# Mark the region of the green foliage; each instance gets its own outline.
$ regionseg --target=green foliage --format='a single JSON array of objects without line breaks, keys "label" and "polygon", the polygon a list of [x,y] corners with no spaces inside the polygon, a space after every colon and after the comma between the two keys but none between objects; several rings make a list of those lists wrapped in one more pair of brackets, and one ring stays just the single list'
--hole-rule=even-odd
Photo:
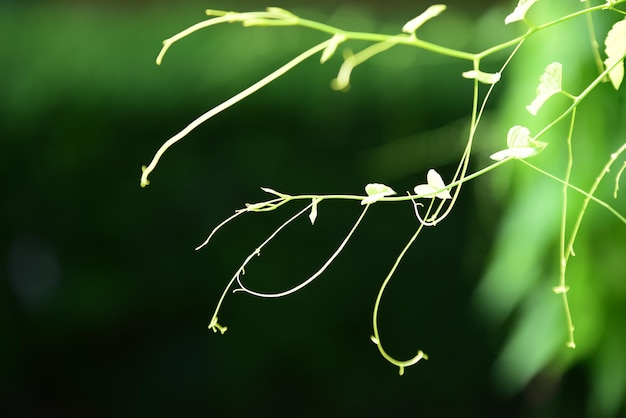
[{"label": "green foliage", "polygon": [[[400,252],[380,287],[373,309],[371,341],[376,345],[381,355],[404,374],[405,368],[429,357],[421,350],[408,360],[398,360],[384,349],[378,326],[379,311],[383,294],[403,258],[425,227],[436,226],[451,213],[465,183],[516,161],[529,172],[554,181],[560,186],[559,200],[539,222],[527,214],[518,215],[512,239],[517,240],[518,249],[496,251],[496,260],[482,289],[505,284],[493,284],[509,272],[501,270],[511,263],[498,264],[498,257],[520,261],[526,246],[536,246],[538,253],[549,247],[550,236],[542,235],[542,242],[523,239],[529,224],[545,225],[548,232],[555,220],[548,215],[559,212],[560,221],[557,226],[558,254],[553,261],[553,276],[558,278],[551,290],[561,298],[562,310],[554,309],[553,299],[545,297],[546,292],[533,292],[532,300],[537,300],[539,308],[528,307],[504,351],[502,364],[524,356],[525,343],[536,333],[550,341],[526,357],[525,366],[517,371],[520,385],[525,383],[548,364],[557,346],[554,335],[563,343],[563,338],[554,327],[563,316],[566,331],[565,344],[572,349],[576,347],[574,332],[576,311],[571,309],[568,267],[590,202],[596,203],[619,222],[622,233],[626,218],[607,202],[595,196],[601,184],[616,163],[623,160],[626,144],[623,140],[608,156],[600,156],[603,163],[589,187],[580,187],[572,181],[577,175],[574,163],[573,141],[579,137],[576,121],[588,108],[583,106],[604,81],[610,80],[615,90],[621,87],[626,49],[626,19],[615,23],[605,38],[606,60],[600,60],[592,15],[608,11],[615,15],[626,14],[618,8],[626,0],[610,1],[593,7],[587,0],[578,11],[558,10],[558,16],[538,25],[530,23],[526,16],[532,7],[536,19],[542,19],[542,10],[535,0],[520,0],[514,10],[502,20],[505,25],[517,22],[525,24],[526,30],[523,34],[476,53],[453,49],[421,39],[419,30],[446,10],[445,5],[434,5],[405,24],[398,35],[350,31],[300,17],[281,8],[269,8],[264,11],[243,13],[206,10],[211,17],[167,39],[157,58],[157,65],[161,63],[166,52],[174,43],[201,29],[224,23],[240,23],[244,26],[300,26],[326,34],[329,38],[309,48],[278,69],[204,114],[164,143],[148,166],[143,167],[141,186],[149,185],[148,177],[167,149],[204,122],[266,86],[314,55],[321,53],[320,63],[327,63],[343,45],[351,41],[367,41],[369,45],[355,53],[346,48],[343,52],[343,61],[331,86],[335,90],[348,91],[354,68],[375,56],[400,45],[426,50],[444,57],[466,61],[472,67],[458,75],[471,81],[472,98],[469,115],[470,122],[464,149],[453,177],[447,184],[434,168],[427,173],[426,183],[415,185],[413,192],[399,197],[390,186],[372,182],[365,187],[365,195],[339,194],[334,195],[316,194],[291,195],[268,188],[261,188],[273,198],[244,206],[216,227],[198,249],[204,247],[222,227],[244,213],[273,211],[289,203],[303,201],[307,205],[285,221],[251,252],[234,274],[221,296],[209,326],[214,332],[224,333],[226,328],[218,323],[218,313],[227,294],[231,289],[260,297],[273,298],[286,296],[303,288],[319,277],[344,249],[373,203],[412,202],[416,217],[415,232]],[[569,93],[562,88],[578,89],[567,66],[556,60],[545,67],[526,110],[534,117],[545,111],[544,106],[555,94],[565,97],[570,103],[544,122],[535,120],[533,129],[518,123],[499,133],[507,147],[491,154],[491,162],[473,173],[469,172],[469,164],[487,104],[494,90],[516,65],[524,65],[514,62],[527,43],[545,33],[585,18],[598,73],[583,82],[578,94]],[[311,224],[315,224],[320,204],[328,200],[357,201],[364,208],[337,248],[319,270],[296,286],[280,292],[264,293],[251,289],[243,280],[246,266],[282,231],[299,217],[307,213]],[[539,258],[531,258],[531,265],[524,266],[508,302],[503,303],[503,317],[519,303],[533,284],[529,278]],[[558,175],[550,173],[559,169],[561,162],[541,159],[544,169],[527,161],[558,140],[564,142],[565,169]],[[483,71],[483,65],[505,51],[509,53],[496,72]],[[526,203],[541,198],[538,186],[532,186],[524,196],[525,204],[538,205],[546,202]],[[626,166],[625,160],[614,176],[614,194],[617,198],[620,177]],[[562,122],[566,122],[567,130],[560,133]],[[514,117],[522,118],[518,107]]]},{"label": "green foliage", "polygon": [[619,89],[623,79],[624,73],[624,57],[626,54],[626,19],[614,24],[611,30],[608,32],[605,43],[606,47],[605,51],[607,56],[605,62],[605,66],[612,69],[609,72],[609,77],[615,89]]}]

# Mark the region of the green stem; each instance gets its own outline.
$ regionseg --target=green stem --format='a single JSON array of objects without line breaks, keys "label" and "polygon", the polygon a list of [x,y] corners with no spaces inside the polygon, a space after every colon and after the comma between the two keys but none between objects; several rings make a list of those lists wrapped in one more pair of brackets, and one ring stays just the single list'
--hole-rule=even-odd
[{"label": "green stem", "polygon": [[[617,218],[623,223],[626,224],[626,218],[623,216],[607,203],[587,192],[569,183],[568,187],[584,196],[588,199],[595,202],[603,207],[613,214]],[[532,164],[525,160],[518,160],[531,168],[548,177],[560,183],[565,184],[563,180],[556,176]],[[620,153],[624,151],[624,147],[626,147],[625,143],[620,149]]]},{"label": "green stem", "polygon": [[244,292],[258,297],[267,298],[276,298],[286,296],[296,292],[309,284],[323,273],[334,260],[342,251],[360,224],[371,204],[367,204],[347,235],[342,241],[337,249],[327,260],[320,269],[304,281],[290,289],[281,292],[273,293],[264,293],[251,290],[244,286],[239,276],[237,280],[239,287],[236,291]]},{"label": "green stem", "polygon": [[563,201],[561,217],[560,240],[560,271],[559,286],[554,289],[557,294],[561,294],[562,298],[567,322],[569,339],[566,345],[571,348],[575,348],[574,331],[574,327],[570,309],[567,295],[568,289],[565,284],[566,269],[570,251],[570,246],[566,250],[565,243],[565,239],[567,224],[567,215],[568,195],[569,181],[573,164],[572,139],[576,114],[576,108],[572,113],[569,132],[567,138],[567,163],[562,192],[563,197]]},{"label": "green stem", "polygon": [[[619,147],[617,151],[611,154],[609,159],[595,180],[592,186],[586,196],[573,228],[567,247],[567,251],[566,256],[569,257],[573,252],[573,245],[589,203],[591,199],[595,200],[594,195],[600,183],[604,177],[609,171],[611,166],[624,151],[626,151],[626,142]],[[619,217],[622,222],[626,223],[626,219],[620,215]]]},{"label": "green stem", "polygon": [[[386,352],[386,351],[383,347],[378,328],[378,314],[383,294],[385,290],[401,261],[404,256],[416,239],[424,226],[421,222],[416,231],[402,250],[396,259],[391,269],[382,283],[375,301],[372,318],[373,326],[373,335],[371,339],[376,345],[379,351],[384,358],[392,364],[399,367],[399,374],[403,376],[405,368],[415,364],[422,359],[428,359],[428,357],[422,350],[418,350],[417,354],[413,358],[406,360],[398,360]],[[428,211],[425,216],[426,218],[428,215]]]},{"label": "green stem", "polygon": [[201,124],[247,97],[274,81],[310,57],[323,50],[329,44],[330,40],[327,40],[305,51],[281,67],[229,99],[221,103],[194,120],[182,130],[165,142],[157,151],[149,165],[142,167],[141,188],[149,185],[148,176],[156,167],[160,158],[164,154],[167,149],[182,139]]},{"label": "green stem", "polygon": [[213,330],[216,333],[218,328],[222,334],[226,331],[227,327],[223,327],[219,326],[217,318],[218,318],[218,313],[225,298],[227,293],[235,282],[239,280],[240,275],[245,274],[245,268],[250,261],[256,256],[260,255],[261,249],[265,247],[279,232],[312,207],[312,203],[311,203],[284,222],[271,234],[247,257],[226,286],[217,304],[211,321],[208,328]]}]

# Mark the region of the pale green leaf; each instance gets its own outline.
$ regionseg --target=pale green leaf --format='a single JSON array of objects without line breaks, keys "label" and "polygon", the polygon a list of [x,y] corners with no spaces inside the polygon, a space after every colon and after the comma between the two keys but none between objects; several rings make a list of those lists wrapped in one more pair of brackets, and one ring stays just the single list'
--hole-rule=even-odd
[{"label": "pale green leaf", "polygon": [[530,105],[526,106],[526,108],[532,115],[536,115],[538,111],[545,102],[548,99],[553,95],[562,91],[561,82],[562,84],[562,65],[558,62],[553,62],[547,66],[544,72],[540,78],[540,83],[537,89],[535,98]]},{"label": "pale green leaf", "polygon": [[490,156],[491,160],[500,161],[506,158],[512,157],[518,159],[524,159],[538,154],[537,150],[531,147],[522,147],[518,148],[512,148],[499,151],[495,153]]},{"label": "pale green leaf", "polygon": [[365,190],[368,196],[372,196],[382,194],[388,195],[392,195],[396,192],[388,186],[378,183],[369,183],[365,188]]},{"label": "pale green leaf", "polygon": [[500,80],[501,76],[500,72],[492,73],[488,73],[480,71],[475,70],[471,70],[462,73],[462,77],[470,79],[476,79],[480,82],[486,84],[495,84]]},{"label": "pale green leaf", "polygon": [[[442,178],[439,173],[437,173],[434,169],[430,169],[427,174],[427,182],[429,186],[436,190],[440,189],[445,188],[445,184]],[[435,195],[439,198],[444,199],[449,199],[451,198],[450,194],[448,190],[444,190]]]},{"label": "pale green leaf", "polygon": [[375,183],[370,183],[365,188],[366,193],[368,196],[361,201],[361,205],[370,204],[375,202],[384,197],[397,194],[396,192],[388,186],[383,184]]},{"label": "pale green leaf", "polygon": [[442,4],[437,4],[429,7],[428,9],[418,16],[412,19],[405,24],[402,29],[403,32],[411,34],[414,34],[416,30],[429,20],[437,16],[446,10],[447,6]]},{"label": "pale green leaf", "polygon": [[507,149],[497,152],[491,155],[490,158],[497,161],[512,157],[518,159],[523,159],[537,155],[540,152],[547,146],[547,143],[535,140],[531,137],[528,128],[517,125],[510,129],[507,135]]},{"label": "pale green leaf", "polygon": [[330,39],[329,43],[323,52],[319,63],[324,63],[333,56],[339,44],[345,41],[346,36],[342,34],[336,34]]},{"label": "pale green leaf", "polygon": [[608,74],[614,88],[618,90],[623,80],[624,74],[624,66],[623,61],[626,54],[626,18],[614,24],[610,31],[609,31],[605,40],[605,52],[608,58],[604,61],[606,68],[614,67]]},{"label": "pale green leaf", "polygon": [[529,129],[523,126],[516,125],[509,130],[507,134],[507,144],[508,148],[521,148],[530,146],[531,138]]},{"label": "pale green leaf", "polygon": [[[427,184],[423,184],[415,186],[414,191],[418,196],[423,196],[428,197],[434,193],[435,196],[443,200],[446,199],[451,199],[451,196],[449,190],[443,190],[446,186],[441,176],[434,169],[430,169],[427,174]],[[436,191],[440,191],[436,193]]]},{"label": "pale green leaf", "polygon": [[434,191],[432,187],[427,184],[421,184],[416,186],[415,185],[414,190],[415,194],[419,196],[430,197],[429,195],[431,195]]},{"label": "pale green leaf", "polygon": [[539,0],[519,0],[518,4],[512,13],[509,14],[505,19],[505,24],[507,24],[518,21],[524,20],[527,12],[533,4]]}]

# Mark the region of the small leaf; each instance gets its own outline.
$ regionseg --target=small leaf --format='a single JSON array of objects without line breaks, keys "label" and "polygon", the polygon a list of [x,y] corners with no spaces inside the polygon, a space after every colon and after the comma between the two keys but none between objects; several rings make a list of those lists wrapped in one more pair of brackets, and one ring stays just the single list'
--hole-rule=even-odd
[{"label": "small leaf", "polygon": [[544,72],[540,78],[540,83],[537,89],[535,98],[530,105],[526,106],[526,108],[532,115],[536,115],[538,111],[545,102],[548,99],[553,95],[562,91],[561,82],[562,84],[562,65],[558,62],[553,62],[547,66]]},{"label": "small leaf", "polygon": [[507,144],[508,148],[521,148],[529,146],[531,141],[530,132],[528,128],[518,125],[516,125],[509,130],[507,136]]},{"label": "small leaf", "polygon": [[[427,182],[429,186],[436,190],[441,189],[446,187],[444,182],[441,176],[434,169],[430,169],[427,174]],[[436,196],[442,199],[450,199],[451,197],[449,190],[444,190],[439,192]]]},{"label": "small leaf", "polygon": [[505,19],[505,24],[509,25],[508,24],[516,21],[520,21],[525,19],[525,15],[532,5],[539,0],[519,0],[518,4],[512,13],[508,15]]},{"label": "small leaf", "polygon": [[378,195],[380,194],[391,195],[395,194],[395,190],[394,192],[390,187],[383,184],[375,183],[369,183],[365,188],[365,190],[368,196]]},{"label": "small leaf", "polygon": [[[438,190],[444,189],[446,186],[441,176],[434,169],[430,169],[427,174],[427,184],[422,184],[414,187],[414,191],[417,195],[422,196],[428,197]],[[443,190],[436,193],[434,196],[443,200],[447,199],[451,199],[451,196],[449,190]]]},{"label": "small leaf", "polygon": [[324,63],[333,56],[339,44],[345,41],[346,36],[342,34],[336,34],[330,39],[329,43],[323,52],[319,63]]},{"label": "small leaf", "polygon": [[501,76],[500,72],[492,73],[488,73],[477,70],[471,70],[462,73],[462,77],[470,79],[476,79],[480,82],[486,84],[495,84],[500,80]]},{"label": "small leaf", "polygon": [[361,205],[364,205],[373,203],[384,197],[397,194],[396,192],[388,186],[383,184],[375,183],[370,183],[365,188],[366,193],[368,196],[361,201]]},{"label": "small leaf", "polygon": [[402,29],[403,32],[411,34],[414,34],[416,30],[429,20],[437,16],[446,10],[447,6],[442,4],[437,4],[429,7],[428,9],[418,16],[412,19],[405,24]]},{"label": "small leaf", "polygon": [[536,149],[529,147],[524,148],[519,148],[502,150],[495,153],[490,156],[491,160],[500,161],[506,158],[512,157],[518,159],[524,159],[535,155],[538,153]]},{"label": "small leaf", "polygon": [[626,54],[626,18],[614,24],[610,31],[609,31],[605,40],[605,51],[607,58],[604,62],[607,69],[615,65],[616,65],[608,74],[614,88],[618,90],[623,80],[624,74],[624,66],[623,61]]},{"label": "small leaf", "polygon": [[312,199],[312,204],[311,211],[309,215],[309,218],[312,225],[314,225],[318,212],[317,207],[318,209],[318,204],[322,199],[316,197]]},{"label": "small leaf", "polygon": [[497,162],[510,157],[518,159],[524,159],[536,155],[544,149],[548,145],[546,143],[532,139],[528,128],[517,125],[510,129],[507,135],[507,141],[508,149],[494,153],[489,157]]}]

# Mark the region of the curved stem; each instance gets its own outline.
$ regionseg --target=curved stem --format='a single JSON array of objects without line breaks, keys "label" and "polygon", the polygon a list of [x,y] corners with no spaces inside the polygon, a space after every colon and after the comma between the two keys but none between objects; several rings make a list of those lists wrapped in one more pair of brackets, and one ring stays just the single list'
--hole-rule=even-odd
[{"label": "curved stem", "polygon": [[141,188],[149,185],[148,176],[156,167],[159,160],[166,150],[179,141],[200,125],[208,120],[264,87],[283,75],[308,58],[323,50],[329,44],[330,40],[327,40],[313,47],[302,53],[281,67],[229,99],[221,103],[194,120],[182,130],[166,141],[157,151],[149,165],[142,167]]},{"label": "curved stem", "polygon": [[251,261],[254,256],[260,256],[260,250],[268,244],[279,232],[296,219],[311,208],[312,204],[311,203],[291,217],[282,224],[259,245],[245,260],[233,276],[224,290],[217,304],[211,321],[209,325],[209,329],[213,329],[214,333],[219,328],[222,334],[226,331],[226,327],[219,327],[217,320],[217,316],[226,295],[234,283],[234,282],[239,280],[240,275],[245,274],[245,266]]},{"label": "curved stem", "polygon": [[[422,350],[418,350],[417,355],[407,360],[398,360],[386,352],[383,346],[380,336],[378,326],[378,314],[383,294],[392,277],[404,256],[417,238],[419,234],[424,226],[424,224],[420,223],[419,227],[399,254],[391,269],[382,283],[375,301],[372,318],[373,328],[373,335],[371,339],[377,347],[383,357],[392,364],[399,367],[399,374],[403,376],[405,368],[415,364],[422,359],[428,359],[428,357]],[[428,215],[427,211],[426,218]]]},{"label": "curved stem", "polygon": [[240,277],[237,278],[237,282],[240,287],[234,291],[240,292],[244,292],[254,296],[265,298],[276,298],[286,296],[296,292],[309,284],[323,273],[334,260],[339,255],[354,233],[363,219],[370,205],[368,203],[364,208],[357,220],[347,235],[343,240],[337,249],[327,260],[320,269],[304,281],[288,290],[276,293],[264,293],[251,290],[244,286]]},{"label": "curved stem", "polygon": [[565,248],[565,238],[567,226],[567,213],[569,184],[573,163],[572,140],[576,115],[576,108],[572,113],[569,132],[567,138],[567,163],[565,175],[563,182],[562,197],[563,201],[561,217],[560,238],[560,269],[559,286],[553,289],[556,293],[561,295],[564,307],[568,329],[568,339],[567,346],[571,348],[575,348],[574,331],[574,327],[568,300],[567,293],[569,289],[565,284],[566,269],[569,255],[574,249],[569,246]]}]

